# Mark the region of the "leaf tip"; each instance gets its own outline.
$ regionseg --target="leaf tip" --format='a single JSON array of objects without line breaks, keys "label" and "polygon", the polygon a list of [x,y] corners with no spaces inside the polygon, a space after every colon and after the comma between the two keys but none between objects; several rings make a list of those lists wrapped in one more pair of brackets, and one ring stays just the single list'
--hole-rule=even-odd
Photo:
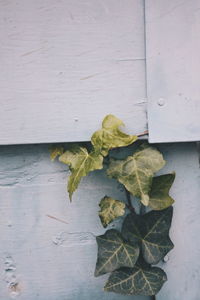
[{"label": "leaf tip", "polygon": [[73,192],[72,191],[68,189],[69,198],[70,202],[72,202],[72,198]]},{"label": "leaf tip", "polygon": [[62,155],[64,151],[64,148],[62,147],[52,147],[49,149],[50,153],[50,160],[53,162],[57,157]]},{"label": "leaf tip", "polygon": [[141,197],[141,201],[144,206],[148,206],[149,204],[149,196],[147,194],[143,194]]},{"label": "leaf tip", "polygon": [[97,269],[96,270],[95,268],[94,277],[99,277],[101,274],[100,275]]},{"label": "leaf tip", "polygon": [[170,174],[172,174],[174,180],[176,177],[176,172],[174,171]]}]

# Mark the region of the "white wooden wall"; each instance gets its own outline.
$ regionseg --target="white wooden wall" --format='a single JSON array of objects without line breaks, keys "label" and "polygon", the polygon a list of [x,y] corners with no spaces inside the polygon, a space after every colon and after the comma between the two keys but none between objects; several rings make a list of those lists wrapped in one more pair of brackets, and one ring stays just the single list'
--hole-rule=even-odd
[{"label": "white wooden wall", "polygon": [[[84,178],[77,192],[75,192],[73,202],[70,204],[66,189],[66,184],[68,172],[65,166],[57,162],[51,163],[49,159],[48,146],[37,145],[33,146],[1,146],[0,151],[0,213],[1,217],[0,224],[0,268],[1,272],[0,287],[0,299],[7,300],[14,298],[21,300],[58,300],[62,299],[73,300],[99,299],[104,300],[123,300],[127,299],[148,300],[148,297],[127,297],[103,292],[102,288],[107,276],[95,278],[93,274],[96,260],[97,250],[94,236],[105,232],[97,215],[99,201],[106,194],[120,199],[125,200],[124,194],[114,180],[109,180],[104,176],[102,171],[95,172]],[[174,213],[171,234],[175,247],[168,255],[169,260],[161,265],[168,274],[168,280],[155,300],[199,300],[200,266],[199,260],[200,252],[200,241],[199,237],[200,225],[199,218],[200,204],[199,200],[200,188],[199,180],[200,172],[196,143],[184,144],[168,144],[159,147],[168,163],[161,173],[176,171],[176,179],[171,194],[175,198]],[[68,223],[62,223],[48,216],[53,216]],[[120,225],[121,219],[115,222],[115,228]]]},{"label": "white wooden wall", "polygon": [[199,260],[200,252],[200,238],[199,240],[200,224],[199,218],[200,204],[199,198],[200,190],[200,174],[199,153],[195,143],[182,143],[178,144],[164,144],[159,146],[160,149],[164,154],[167,164],[163,171],[167,172],[176,171],[176,178],[171,193],[175,200],[173,221],[172,222],[171,237],[175,245],[174,249],[169,254],[166,258],[167,262],[160,265],[165,268],[168,278],[168,280],[160,292],[156,297],[156,300],[199,300],[200,298],[199,290],[200,282],[200,264]]},{"label": "white wooden wall", "polygon": [[[160,31],[168,25],[172,34],[165,35],[163,30],[162,42],[167,35],[168,45],[172,35],[174,42],[176,33],[183,33],[192,28],[192,42],[198,45],[199,12],[200,0],[182,1],[146,1],[146,9],[143,0],[43,0],[0,0],[0,63],[1,67],[0,88],[0,145],[48,143],[89,140],[91,133],[99,127],[101,119],[108,113],[112,113],[124,120],[127,125],[127,130],[136,133],[142,132],[147,128],[146,107],[146,89],[148,85],[150,134],[159,134],[154,141],[165,141],[184,140],[184,131],[182,127],[183,136],[177,140],[177,132],[184,124],[180,112],[188,111],[184,107],[173,111],[170,100],[167,105],[157,98],[162,89],[155,88],[161,85],[169,95],[176,94],[182,82],[179,78],[170,81],[166,80],[176,69],[174,58],[169,64],[164,60],[157,60],[160,48],[164,58],[169,54],[164,44],[160,45]],[[150,300],[146,297],[124,297],[103,292],[102,287],[106,277],[94,278],[93,274],[96,257],[96,246],[94,236],[104,231],[97,216],[99,200],[106,194],[119,198],[125,196],[114,181],[107,181],[100,170],[84,179],[79,189],[74,196],[74,201],[70,205],[65,186],[68,174],[65,167],[57,163],[52,164],[49,160],[48,145],[0,146],[0,232],[1,236],[0,251],[0,299],[7,300],[16,298],[20,300],[82,300],[95,299],[108,300],[121,299]],[[171,194],[176,200],[171,235],[176,248],[169,253],[169,260],[163,265],[168,275],[168,281],[155,300],[199,300],[200,270],[199,260],[200,250],[199,232],[200,228],[199,216],[200,172],[197,147],[195,143],[183,144],[164,144],[160,146],[168,162],[163,172],[176,171],[177,177]],[[184,76],[184,93],[195,93],[194,99],[198,100],[198,78],[191,79],[191,86],[187,87]],[[164,111],[170,107],[169,111],[177,118],[176,125],[170,131],[160,121],[169,120]],[[147,37],[155,37],[147,45],[147,74],[145,70],[145,26]],[[199,126],[198,119],[189,113],[190,124]],[[179,21],[178,25],[185,24],[185,29],[173,26],[174,19]],[[196,106],[192,105],[193,112],[198,112],[200,102],[196,100]],[[149,21],[144,25],[144,10]],[[199,62],[193,61],[191,65],[196,68]],[[188,59],[185,68],[191,70]],[[52,216],[67,222],[67,224],[52,218]],[[180,35],[178,43],[184,42]],[[178,45],[179,49],[190,49]],[[195,92],[191,87],[195,81]],[[153,111],[154,104],[160,106]],[[151,54],[150,48],[157,52]],[[161,14],[156,10],[160,6]],[[159,67],[164,70],[159,74]],[[119,219],[114,226],[119,226]],[[187,131],[188,140],[197,138],[190,138]],[[180,16],[177,20],[175,12]],[[155,74],[167,75],[161,77]],[[199,134],[198,128],[195,133]]]},{"label": "white wooden wall", "polygon": [[1,130],[0,139],[0,144],[7,144],[84,141],[89,140],[91,135],[99,126],[104,116],[111,113],[126,121],[127,130],[137,133],[143,132],[146,128],[146,98],[145,75],[144,26],[144,11],[143,0],[44,0],[0,0],[0,60],[1,70],[0,87],[1,95],[0,126]]},{"label": "white wooden wall", "polygon": [[[92,133],[98,129],[104,116],[111,113],[125,121],[128,131],[141,134],[146,128],[145,50],[144,43],[144,6],[142,0],[88,0],[42,0],[0,0],[0,61],[1,67],[0,90],[0,130],[0,145],[77,141],[89,140]],[[101,290],[106,277],[95,279],[93,275],[96,257],[95,236],[103,231],[97,216],[99,200],[106,194],[112,194],[115,184],[110,186],[100,172],[90,176],[84,182],[70,206],[65,186],[68,173],[63,166],[49,162],[48,146],[31,146],[7,147],[1,146],[0,151],[0,197],[3,202],[0,210],[2,214],[1,224],[2,248],[0,245],[2,278],[0,285],[0,299],[7,300],[11,298],[49,300],[123,299],[128,298],[105,293]],[[52,216],[66,220],[68,224],[57,221],[48,216]],[[147,300],[149,297],[136,297],[135,300]],[[119,194],[118,189],[115,196]]]},{"label": "white wooden wall", "polygon": [[[92,173],[82,181],[79,189],[74,195],[73,202],[70,204],[66,188],[68,173],[67,167],[57,162],[50,162],[48,146],[34,145],[36,146],[1,146],[0,151],[0,234],[1,239],[0,248],[0,299],[5,300],[13,299],[26,300],[59,300],[63,299],[70,300],[86,300],[91,299],[100,300],[123,300],[127,299],[144,300],[149,300],[149,297],[127,297],[103,292],[103,288],[107,275],[98,278],[94,278],[94,272],[97,254],[95,236],[105,232],[98,217],[99,201],[105,194],[125,200],[124,194],[113,180],[108,180],[101,171]],[[48,216],[57,217],[67,223],[60,222]],[[121,219],[114,225],[118,227]]]},{"label": "white wooden wall", "polygon": [[200,27],[200,0],[187,1],[179,0],[146,0],[145,14],[146,16],[146,44],[147,76],[148,116],[149,138],[150,142],[167,142],[200,141],[200,124],[199,120],[200,112],[200,87],[199,83],[200,61],[199,52],[200,54],[200,41],[199,37]]}]

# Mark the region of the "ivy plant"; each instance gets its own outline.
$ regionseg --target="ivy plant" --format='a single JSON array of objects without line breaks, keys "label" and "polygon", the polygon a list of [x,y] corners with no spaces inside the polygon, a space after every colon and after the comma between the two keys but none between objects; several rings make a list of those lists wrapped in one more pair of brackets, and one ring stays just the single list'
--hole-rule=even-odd
[{"label": "ivy plant", "polygon": [[[139,145],[133,153],[124,159],[118,159],[109,157],[109,151],[114,148],[122,147],[126,147],[137,141],[138,136],[134,135],[129,135],[121,131],[122,121],[112,115],[107,115],[102,122],[102,128],[94,133],[91,138],[91,149],[89,150],[82,146],[75,146],[70,149],[65,150],[64,147],[57,147],[51,150],[51,159],[53,160],[58,156],[60,162],[68,165],[71,172],[67,185],[70,201],[82,178],[92,171],[101,169],[105,167],[108,178],[113,178],[123,185],[127,195],[127,204],[118,199],[114,199],[106,195],[99,203],[100,208],[99,215],[102,224],[105,228],[118,217],[124,216],[121,232],[115,229],[109,229],[102,235],[96,237],[98,248],[98,252],[95,272],[95,276],[99,276],[107,273],[111,273],[104,287],[105,291],[129,295],[145,295],[149,296],[156,295],[159,291],[167,278],[165,273],[161,268],[153,265],[157,265],[174,246],[169,236],[173,211],[172,205],[174,201],[169,192],[175,178],[175,173],[171,173],[158,176],[155,175],[166,163],[161,153],[154,147],[145,142]],[[133,196],[140,204],[140,213],[136,213],[136,210],[132,204]]]}]

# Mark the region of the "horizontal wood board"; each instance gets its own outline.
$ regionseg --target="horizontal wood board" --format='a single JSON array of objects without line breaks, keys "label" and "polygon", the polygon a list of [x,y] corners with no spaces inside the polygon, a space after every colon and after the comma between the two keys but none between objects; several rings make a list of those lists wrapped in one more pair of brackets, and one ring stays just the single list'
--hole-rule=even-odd
[{"label": "horizontal wood board", "polygon": [[[97,251],[95,236],[105,232],[98,217],[99,203],[101,198],[106,194],[125,201],[125,194],[122,188],[113,180],[107,179],[102,171],[93,172],[83,179],[78,190],[74,194],[72,204],[69,200],[66,188],[67,180],[69,173],[68,167],[58,162],[52,163],[49,158],[48,145],[27,146],[0,146],[0,234],[1,238],[0,249],[0,268],[1,272],[0,285],[0,299],[7,300],[13,299],[22,300],[88,300],[92,299],[99,300],[152,300],[148,297],[139,297],[117,295],[113,293],[107,293],[102,290],[108,275],[95,278],[94,273]],[[108,228],[119,228],[122,219],[120,218]]]},{"label": "horizontal wood board", "polygon": [[[119,185],[113,180],[106,178],[102,171],[93,172],[82,180],[79,189],[75,193],[71,205],[66,190],[66,183],[69,173],[67,167],[57,162],[51,163],[49,159],[48,146],[36,145],[33,146],[1,146],[0,151],[0,197],[1,201],[0,210],[0,233],[1,237],[0,252],[0,268],[2,276],[0,282],[0,298],[7,300],[11,298],[22,300],[58,300],[62,299],[73,300],[86,300],[91,299],[100,300],[123,300],[127,299],[144,300],[151,300],[144,297],[127,297],[103,292],[102,288],[107,276],[94,278],[94,270],[97,252],[95,235],[103,234],[104,230],[97,215],[99,201],[106,194],[125,201],[125,194]],[[171,144],[159,146],[165,157],[167,164],[161,173],[176,171],[176,179],[170,194],[176,201],[174,205],[174,215],[170,235],[175,247],[169,254],[167,262],[160,265],[167,271],[168,280],[160,291],[155,300],[199,300],[199,289],[200,267],[199,261],[200,251],[200,241],[199,237],[200,227],[199,218],[200,204],[199,200],[200,188],[199,182],[200,174],[197,149],[195,143],[182,144]],[[114,228],[119,228],[122,220],[120,217],[114,224]],[[68,223],[66,224],[52,218],[53,216]],[[12,289],[12,283],[16,283],[16,290]]]},{"label": "horizontal wood board", "polygon": [[148,114],[149,141],[157,143],[162,142],[200,141],[200,86],[199,82],[200,64],[200,41],[199,37],[200,27],[200,0],[194,0],[189,1],[179,0],[171,0],[167,1],[163,0],[146,0],[145,15],[146,13],[146,47],[147,69],[147,80]]},{"label": "horizontal wood board", "polygon": [[19,144],[57,142],[88,141],[91,135],[99,126],[104,116],[111,113],[126,121],[128,132],[141,133],[146,129],[146,97],[145,74],[144,33],[144,6],[142,0],[51,0],[5,0],[0,0],[0,64],[1,68],[0,83],[0,126],[1,130],[0,139],[0,144]]}]

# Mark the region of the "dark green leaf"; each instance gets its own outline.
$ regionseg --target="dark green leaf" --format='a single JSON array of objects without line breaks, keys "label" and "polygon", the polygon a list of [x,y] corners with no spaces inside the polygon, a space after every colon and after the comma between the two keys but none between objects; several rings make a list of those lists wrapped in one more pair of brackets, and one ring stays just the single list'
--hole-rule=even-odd
[{"label": "dark green leaf", "polygon": [[153,174],[162,168],[165,164],[162,154],[156,149],[152,147],[145,144],[139,147],[139,148],[132,156],[128,156],[125,160],[118,160],[112,159],[110,163],[109,167],[107,171],[108,176],[116,179],[125,186],[127,190],[137,197],[141,197],[141,201],[146,207],[149,203],[149,194],[151,187],[152,182]]},{"label": "dark green leaf", "polygon": [[130,295],[140,295],[149,296],[156,295],[159,291],[164,283],[167,279],[165,272],[161,269],[157,267],[152,267],[144,263],[140,264],[137,263],[133,268],[122,268],[113,272],[110,276],[103,290],[121,294]]},{"label": "dark green leaf", "polygon": [[173,210],[172,206],[166,209],[161,211],[152,211],[142,216],[130,214],[127,216],[123,224],[122,230],[122,234],[124,238],[134,245],[137,243],[141,246],[143,256],[146,262],[150,264],[156,264],[173,248],[173,244],[169,237],[169,231],[171,224]]},{"label": "dark green leaf", "polygon": [[77,189],[78,185],[79,184],[82,177],[85,176],[91,171],[104,168],[103,167],[103,156],[94,152],[88,153],[87,149],[82,147],[75,147],[73,150],[69,151],[69,150],[64,152],[59,158],[59,160],[63,163],[68,164],[71,171],[71,174],[68,183],[68,189],[70,200],[71,200],[73,192]]},{"label": "dark green leaf", "polygon": [[159,176],[153,178],[151,190],[150,194],[150,198],[149,205],[152,209],[157,210],[161,210],[166,208],[170,206],[174,203],[174,199],[169,196],[169,191],[174,181],[175,177],[175,173],[171,173],[173,174],[167,174]]},{"label": "dark green leaf", "polygon": [[123,241],[121,234],[117,230],[111,229],[113,230],[108,230],[105,234],[97,237],[98,251],[98,256],[96,265],[95,276],[98,276],[106,273],[111,272],[123,266],[132,267],[134,266],[138,258],[139,254],[139,249],[138,245],[133,246]]},{"label": "dark green leaf", "polygon": [[124,215],[125,211],[125,204],[122,202],[109,197],[105,196],[101,201],[99,205],[101,209],[99,212],[99,216],[101,220],[103,226],[106,227],[110,223],[116,218]]},{"label": "dark green leaf", "polygon": [[93,134],[91,139],[92,145],[93,145],[96,152],[100,153],[104,156],[108,155],[109,150],[113,148],[127,146],[131,144],[137,140],[137,136],[129,135],[122,132],[119,128],[119,126],[123,126],[124,125],[122,121],[114,116],[115,115],[107,115],[104,119],[102,123],[102,129],[101,129],[97,131]]}]

